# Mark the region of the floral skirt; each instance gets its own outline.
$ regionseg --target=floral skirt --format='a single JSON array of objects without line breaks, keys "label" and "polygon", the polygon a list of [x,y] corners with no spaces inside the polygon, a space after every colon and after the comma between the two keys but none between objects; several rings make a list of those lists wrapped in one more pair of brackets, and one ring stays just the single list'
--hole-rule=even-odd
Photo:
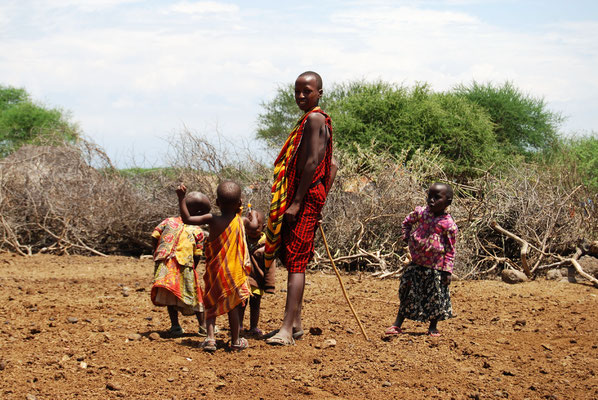
[{"label": "floral skirt", "polygon": [[176,306],[183,315],[191,315],[194,313],[204,311],[203,306],[203,297],[197,273],[194,268],[180,266],[174,257],[166,260],[156,262],[154,272],[154,282],[151,292],[151,298],[154,305],[159,306]]},{"label": "floral skirt", "polygon": [[448,285],[441,284],[441,272],[437,270],[421,266],[414,264],[410,264],[405,270],[400,280],[399,293],[400,306],[399,307],[399,314],[405,318],[422,322],[426,322],[434,319],[440,321],[453,317],[451,300]]}]

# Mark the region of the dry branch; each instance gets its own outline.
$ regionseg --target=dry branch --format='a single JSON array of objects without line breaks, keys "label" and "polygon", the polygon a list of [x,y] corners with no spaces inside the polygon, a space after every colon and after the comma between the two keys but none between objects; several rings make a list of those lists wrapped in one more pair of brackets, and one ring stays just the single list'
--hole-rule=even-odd
[{"label": "dry branch", "polygon": [[495,221],[491,221],[490,226],[495,230],[501,233],[518,242],[521,246],[521,250],[520,252],[522,267],[525,273],[529,277],[527,278],[531,277],[531,272],[527,260],[527,258],[529,251],[530,244],[516,235],[510,232],[503,228]]}]

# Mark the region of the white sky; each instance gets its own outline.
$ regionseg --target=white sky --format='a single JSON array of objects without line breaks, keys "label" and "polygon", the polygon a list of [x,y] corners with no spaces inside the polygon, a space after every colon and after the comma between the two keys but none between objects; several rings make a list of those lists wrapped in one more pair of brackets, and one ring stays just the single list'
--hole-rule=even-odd
[{"label": "white sky", "polygon": [[327,84],[355,79],[380,79],[412,85],[417,81],[429,82],[438,91],[474,80],[499,83],[510,79],[517,87],[548,102],[550,108],[569,117],[561,130],[566,134],[598,130],[598,1],[431,0],[427,1],[244,1],[29,0],[2,0],[0,7],[0,84],[23,87],[47,106],[68,109],[85,134],[105,149],[118,166],[130,166],[133,159],[144,166],[159,166],[167,138],[185,127],[210,135],[216,130],[229,139],[253,140],[260,103],[274,97],[276,86],[291,83],[303,70],[318,70]]}]

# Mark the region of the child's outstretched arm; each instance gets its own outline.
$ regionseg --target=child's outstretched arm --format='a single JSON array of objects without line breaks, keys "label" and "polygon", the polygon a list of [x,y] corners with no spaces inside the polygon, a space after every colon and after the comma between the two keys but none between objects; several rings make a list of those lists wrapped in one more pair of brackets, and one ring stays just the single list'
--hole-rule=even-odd
[{"label": "child's outstretched arm", "polygon": [[185,224],[194,225],[199,225],[210,224],[214,216],[210,213],[199,215],[191,216],[188,210],[185,200],[185,196],[187,189],[184,184],[180,184],[176,191],[178,198],[180,212],[182,220]]}]

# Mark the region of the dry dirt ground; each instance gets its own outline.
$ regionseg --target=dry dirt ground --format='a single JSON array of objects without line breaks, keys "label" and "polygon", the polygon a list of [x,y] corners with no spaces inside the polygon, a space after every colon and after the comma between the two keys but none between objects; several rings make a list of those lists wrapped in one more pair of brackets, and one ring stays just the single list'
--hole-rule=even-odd
[{"label": "dry dirt ground", "polygon": [[[277,349],[257,340],[250,340],[250,349],[240,353],[227,352],[227,318],[220,317],[217,322],[222,328],[216,354],[206,354],[201,349],[194,317],[180,318],[187,334],[180,338],[167,338],[168,318],[165,309],[152,306],[149,296],[153,266],[151,261],[123,257],[35,256],[27,258],[0,253],[0,399],[105,399],[120,398],[143,399],[183,399],[206,398],[275,399],[289,398],[342,399],[424,398],[455,399],[594,399],[598,398],[598,290],[587,285],[547,281],[536,281],[512,286],[496,281],[453,282],[451,289],[456,318],[438,324],[443,334],[439,339],[426,336],[426,325],[406,321],[407,333],[385,341],[381,334],[393,320],[397,307],[397,280],[380,280],[365,276],[343,275],[346,287],[372,341],[366,343],[343,297],[336,277],[329,273],[308,273],[303,320],[306,328],[321,328],[321,335],[308,334],[295,346]],[[263,298],[262,330],[275,329],[282,316],[286,273],[279,269],[277,293]],[[323,346],[326,339],[335,339],[336,347]],[[149,338],[154,331],[162,336],[156,339]],[[124,297],[122,286],[131,288]]]}]

